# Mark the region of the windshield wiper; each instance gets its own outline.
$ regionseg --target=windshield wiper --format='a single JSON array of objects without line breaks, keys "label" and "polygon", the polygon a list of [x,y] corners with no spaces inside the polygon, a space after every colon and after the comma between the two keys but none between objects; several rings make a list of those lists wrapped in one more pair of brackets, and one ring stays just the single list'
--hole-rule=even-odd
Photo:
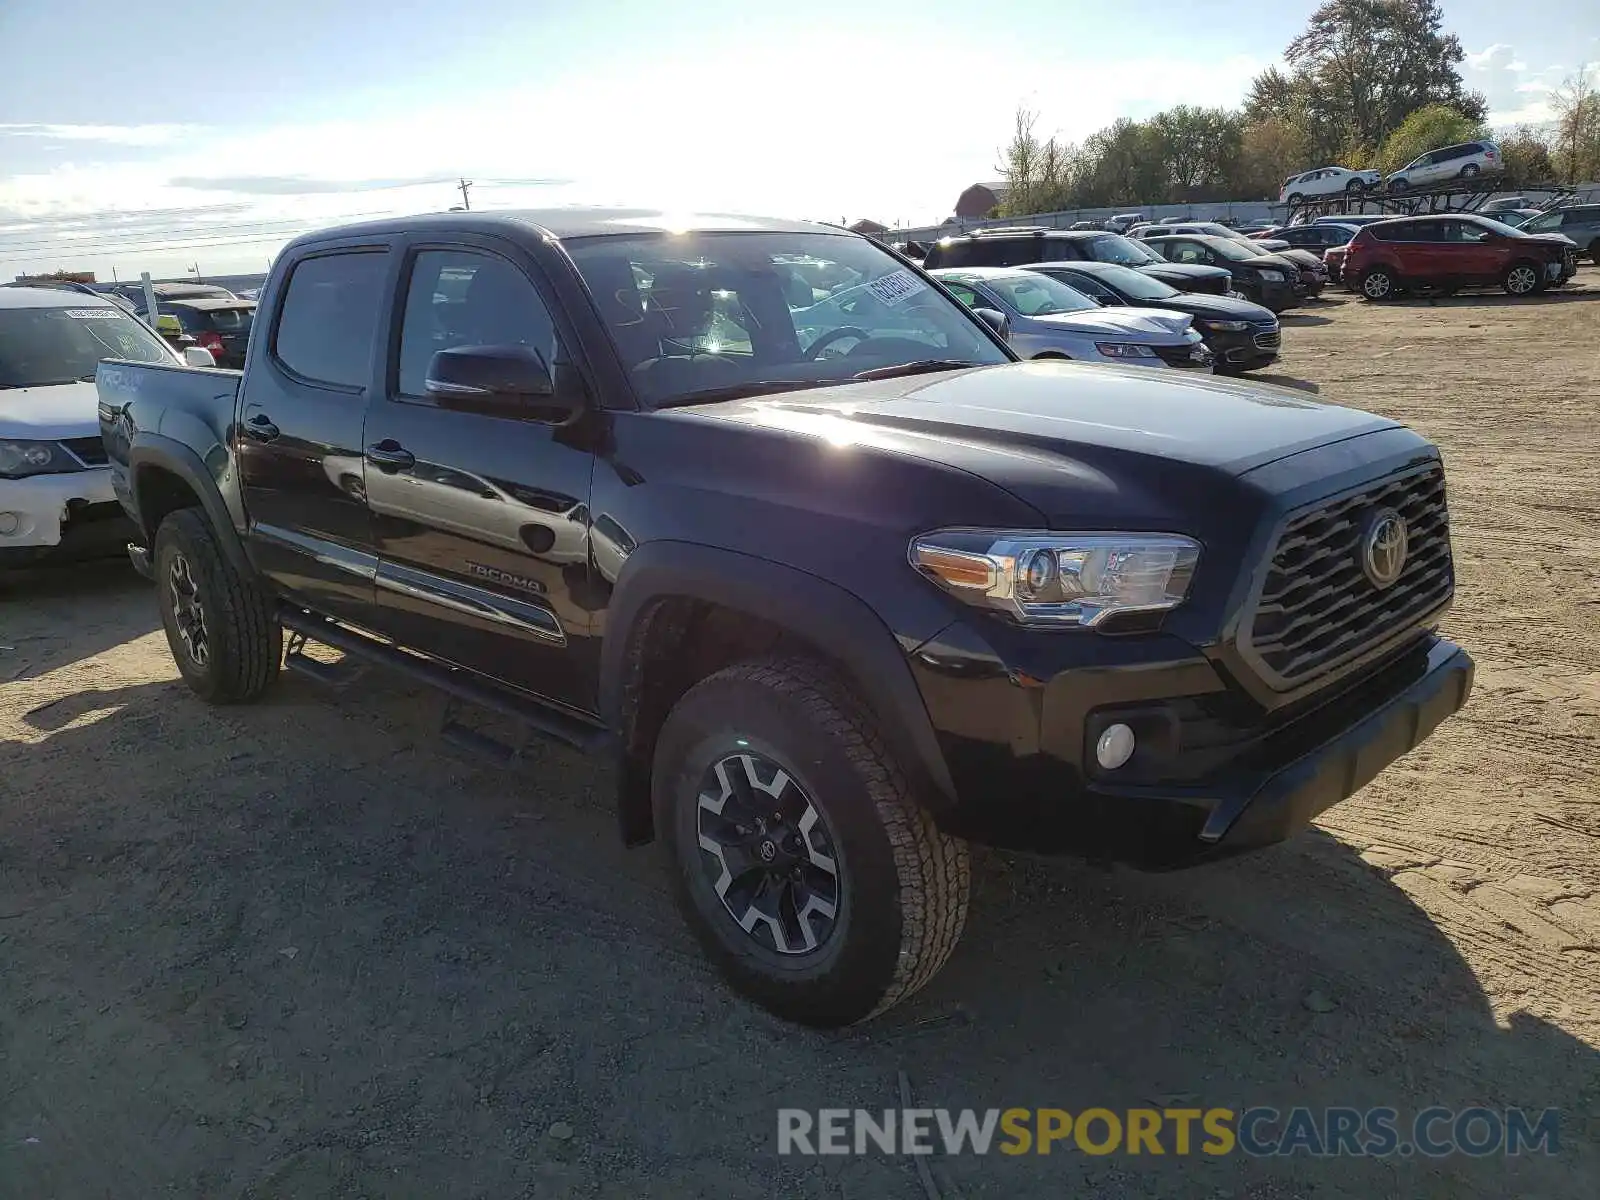
[{"label": "windshield wiper", "polygon": [[917,374],[976,367],[984,364],[966,360],[946,359],[928,359],[870,369],[855,374],[852,379],[866,381],[884,379]]},{"label": "windshield wiper", "polygon": [[665,399],[654,404],[656,409],[712,403],[747,398],[760,395],[822,386],[835,381],[797,380],[763,380],[704,389]]}]

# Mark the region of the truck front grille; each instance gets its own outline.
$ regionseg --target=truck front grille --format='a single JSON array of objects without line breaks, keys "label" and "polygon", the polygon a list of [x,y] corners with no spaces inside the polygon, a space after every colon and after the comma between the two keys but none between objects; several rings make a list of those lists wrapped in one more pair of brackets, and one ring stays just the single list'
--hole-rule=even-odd
[{"label": "truck front grille", "polygon": [[[1443,470],[1436,463],[1383,480],[1292,516],[1279,534],[1258,600],[1244,627],[1240,646],[1276,687],[1286,687],[1306,682],[1379,643],[1449,601],[1454,587]],[[1366,534],[1379,514],[1391,509],[1406,522],[1407,546],[1403,567],[1394,583],[1381,588],[1373,582],[1364,563]]]}]

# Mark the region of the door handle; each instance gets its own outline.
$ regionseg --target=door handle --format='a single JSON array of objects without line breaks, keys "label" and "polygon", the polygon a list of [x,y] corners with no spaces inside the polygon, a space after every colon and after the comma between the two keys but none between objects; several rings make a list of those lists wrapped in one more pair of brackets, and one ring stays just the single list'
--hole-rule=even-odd
[{"label": "door handle", "polygon": [[366,461],[386,472],[391,473],[412,467],[416,461],[414,455],[390,439],[367,447],[364,453]]},{"label": "door handle", "polygon": [[246,435],[258,441],[267,442],[274,440],[280,436],[280,430],[270,419],[267,415],[258,413],[245,423],[243,431]]}]

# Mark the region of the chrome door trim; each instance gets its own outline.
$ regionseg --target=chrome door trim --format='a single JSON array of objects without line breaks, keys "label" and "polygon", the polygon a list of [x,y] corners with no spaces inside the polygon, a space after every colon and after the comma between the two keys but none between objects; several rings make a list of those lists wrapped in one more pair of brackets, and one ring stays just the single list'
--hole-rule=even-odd
[{"label": "chrome door trim", "polygon": [[251,525],[251,534],[306,555],[318,563],[338,569],[369,582],[374,580],[378,572],[379,560],[377,556],[352,549],[341,544],[272,525],[257,522]]},{"label": "chrome door trim", "polygon": [[556,646],[564,646],[567,639],[553,611],[446,577],[402,567],[387,561],[379,561],[375,577],[376,585],[381,589],[427,602],[463,615],[473,616],[532,636]]}]

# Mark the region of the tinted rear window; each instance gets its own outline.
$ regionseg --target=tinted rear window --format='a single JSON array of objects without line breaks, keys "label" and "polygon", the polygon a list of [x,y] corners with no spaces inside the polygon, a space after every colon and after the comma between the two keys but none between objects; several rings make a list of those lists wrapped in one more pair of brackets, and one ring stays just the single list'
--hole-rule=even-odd
[{"label": "tinted rear window", "polygon": [[322,255],[302,261],[294,269],[279,318],[274,348],[277,359],[289,370],[311,382],[358,388],[369,382],[375,333],[381,302],[388,258],[384,252],[360,251]]},{"label": "tinted rear window", "polygon": [[253,320],[254,310],[248,307],[215,309],[203,315],[209,318],[210,327],[223,333],[240,332],[248,332]]}]

